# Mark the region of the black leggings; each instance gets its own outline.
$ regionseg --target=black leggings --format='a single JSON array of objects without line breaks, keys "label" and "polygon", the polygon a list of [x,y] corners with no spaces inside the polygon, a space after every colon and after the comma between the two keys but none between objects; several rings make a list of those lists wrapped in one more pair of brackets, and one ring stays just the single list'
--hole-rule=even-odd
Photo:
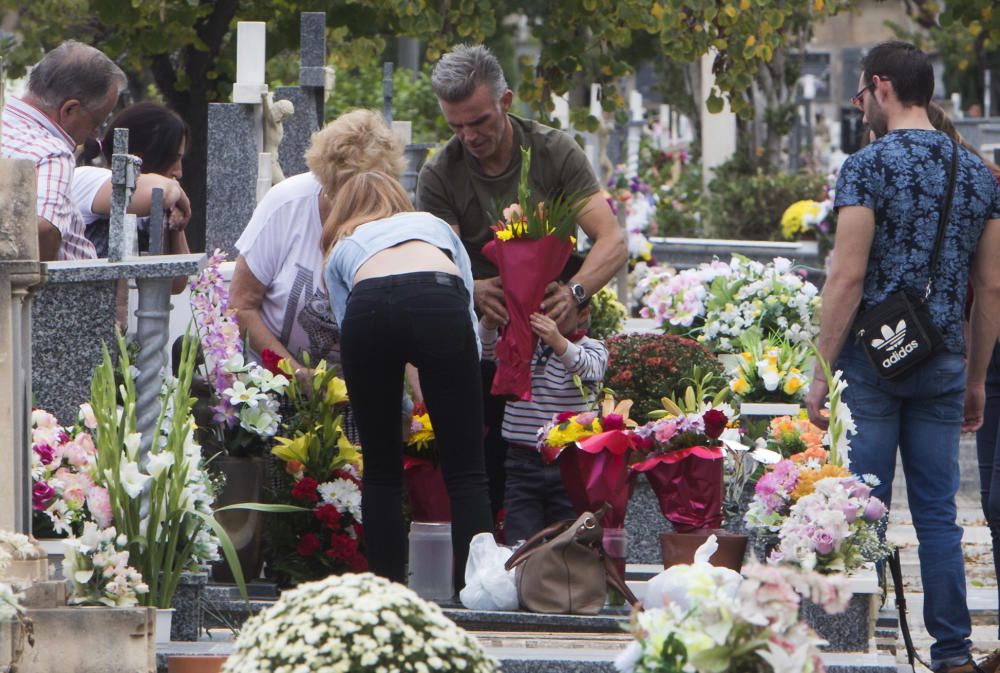
[{"label": "black leggings", "polygon": [[417,272],[362,280],[352,289],[342,326],[341,361],[360,436],[364,458],[362,508],[367,555],[371,572],[405,584],[406,531],[402,511],[402,403],[404,366],[408,362],[418,368],[422,391],[436,437],[445,482],[451,502],[456,587],[462,586],[470,540],[476,533],[493,531],[483,449],[483,408],[479,358],[469,308],[469,295],[458,276],[436,272]]}]

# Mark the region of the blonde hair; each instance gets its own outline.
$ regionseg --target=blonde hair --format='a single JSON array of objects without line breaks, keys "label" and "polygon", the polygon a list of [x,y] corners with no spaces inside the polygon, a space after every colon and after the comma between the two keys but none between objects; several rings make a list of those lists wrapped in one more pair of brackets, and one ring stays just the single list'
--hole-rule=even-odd
[{"label": "blonde hair", "polygon": [[321,184],[324,192],[328,197],[333,198],[347,181],[355,174],[366,171],[380,171],[397,178],[402,175],[405,168],[404,143],[386,124],[380,115],[372,110],[356,109],[342,115],[312,136],[310,146],[305,154],[306,164]]},{"label": "blonde hair", "polygon": [[356,228],[369,222],[389,217],[401,212],[411,212],[413,208],[406,192],[396,178],[380,171],[368,171],[359,173],[348,179],[341,187],[332,201],[330,213],[324,224],[321,245],[325,256],[329,256],[330,251],[338,240],[353,233]]}]

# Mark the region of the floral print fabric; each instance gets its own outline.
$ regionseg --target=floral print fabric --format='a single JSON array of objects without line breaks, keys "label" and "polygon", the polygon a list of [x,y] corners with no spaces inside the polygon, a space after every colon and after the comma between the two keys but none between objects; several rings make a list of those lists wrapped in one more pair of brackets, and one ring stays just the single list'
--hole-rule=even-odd
[{"label": "floral print fabric", "polygon": [[[944,204],[952,152],[952,141],[943,133],[929,130],[902,129],[889,133],[848,158],[842,169],[837,182],[835,207],[862,206],[875,211],[875,230],[864,283],[862,310],[873,307],[898,290],[905,290],[915,297],[922,297],[928,280],[929,265],[941,210]],[[966,290],[972,259],[987,220],[1000,218],[1000,186],[979,158],[963,148],[959,148],[953,201],[928,303],[933,320],[942,333],[947,350],[956,353],[965,352],[962,325]]]}]

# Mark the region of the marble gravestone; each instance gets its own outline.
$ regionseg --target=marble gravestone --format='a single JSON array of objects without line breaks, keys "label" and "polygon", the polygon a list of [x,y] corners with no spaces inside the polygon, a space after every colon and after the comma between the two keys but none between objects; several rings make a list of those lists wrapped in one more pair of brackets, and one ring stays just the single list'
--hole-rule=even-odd
[{"label": "marble gravestone", "polygon": [[31,331],[30,318],[31,290],[44,278],[39,256],[35,202],[36,186],[35,168],[32,162],[0,159],[0,464],[5,466],[0,471],[0,529],[26,532],[30,531],[30,466],[28,450],[30,433],[31,389]]},{"label": "marble gravestone", "polygon": [[330,82],[332,71],[326,65],[326,51],[325,34],[326,12],[302,12],[301,17],[300,40],[300,81],[298,87],[276,87],[274,100],[290,100],[295,107],[295,114],[284,122],[284,136],[279,148],[279,162],[286,177],[303,173],[308,170],[304,157],[313,133],[322,128],[325,116],[324,112],[325,92]]},{"label": "marble gravestone", "polygon": [[206,250],[210,252],[218,248],[228,253],[231,258],[235,258],[235,244],[252,215],[255,206],[261,131],[260,106],[234,103],[210,103],[208,113],[208,150],[206,196]]}]

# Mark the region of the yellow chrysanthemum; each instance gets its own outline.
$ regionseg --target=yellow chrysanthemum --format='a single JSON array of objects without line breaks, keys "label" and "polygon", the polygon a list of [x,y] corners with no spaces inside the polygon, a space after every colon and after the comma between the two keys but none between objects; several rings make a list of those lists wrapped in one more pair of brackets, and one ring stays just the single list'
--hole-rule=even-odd
[{"label": "yellow chrysanthemum", "polygon": [[841,478],[846,478],[851,476],[851,472],[842,466],[833,464],[825,464],[819,469],[814,469],[804,470],[800,473],[798,482],[792,493],[792,498],[793,502],[814,492],[816,482],[828,477]]},{"label": "yellow chrysanthemum", "polygon": [[791,239],[797,234],[805,230],[804,221],[805,217],[819,215],[821,208],[820,204],[815,201],[809,200],[802,200],[794,203],[787,208],[783,214],[781,220],[782,234],[787,239]]}]

